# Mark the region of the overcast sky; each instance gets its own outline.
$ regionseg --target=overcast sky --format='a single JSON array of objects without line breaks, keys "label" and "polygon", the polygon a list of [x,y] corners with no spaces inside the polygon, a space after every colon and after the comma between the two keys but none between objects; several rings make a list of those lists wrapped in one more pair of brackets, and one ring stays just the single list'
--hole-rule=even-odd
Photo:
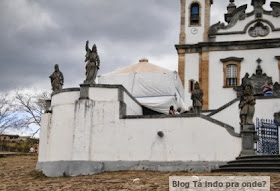
[{"label": "overcast sky", "polygon": [[[103,74],[125,66],[137,63],[140,58],[145,57],[152,63],[173,70],[177,70],[177,54],[174,45],[178,43],[180,15],[180,0],[63,0],[0,0],[0,72],[0,92],[18,88],[29,88],[33,87],[44,90],[51,91],[49,76],[53,71],[54,64],[58,64],[65,77],[65,83],[64,88],[71,87],[78,87],[85,77],[85,41],[89,40],[90,48],[95,42],[101,61],[101,68],[98,74]],[[223,20],[229,0],[213,0],[211,24]],[[252,0],[236,0],[236,5],[249,4]],[[250,4],[247,10],[251,10]],[[271,4],[268,0],[266,5]]]}]

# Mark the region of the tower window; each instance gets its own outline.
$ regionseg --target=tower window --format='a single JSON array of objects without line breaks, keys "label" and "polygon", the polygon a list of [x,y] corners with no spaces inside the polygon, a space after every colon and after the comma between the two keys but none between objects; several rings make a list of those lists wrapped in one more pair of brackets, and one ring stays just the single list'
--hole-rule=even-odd
[{"label": "tower window", "polygon": [[227,64],[227,72],[226,76],[227,74],[226,81],[226,86],[237,86],[237,65],[233,64],[229,64],[228,66]]},{"label": "tower window", "polygon": [[200,13],[198,12],[200,12],[199,8],[199,4],[198,3],[194,3],[191,5],[190,16],[190,24],[193,25],[199,25]]}]

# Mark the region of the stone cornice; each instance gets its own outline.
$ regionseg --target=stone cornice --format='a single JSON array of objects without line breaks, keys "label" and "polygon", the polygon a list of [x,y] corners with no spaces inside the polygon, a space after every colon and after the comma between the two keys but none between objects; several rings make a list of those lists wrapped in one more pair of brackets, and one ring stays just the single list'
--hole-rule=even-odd
[{"label": "stone cornice", "polygon": [[66,88],[64,89],[58,90],[51,93],[51,97],[55,95],[60,93],[67,92],[80,91],[80,88]]},{"label": "stone cornice", "polygon": [[275,56],[275,57],[279,62],[280,60],[280,56]]},{"label": "stone cornice", "polygon": [[185,50],[186,53],[197,53],[215,51],[225,51],[240,50],[257,49],[276,48],[280,48],[280,38],[275,38],[277,39],[265,39],[257,40],[237,41],[233,41],[213,42],[203,42],[196,44],[192,44],[174,45],[178,52],[179,51]]},{"label": "stone cornice", "polygon": [[241,61],[245,58],[231,57],[227,57],[229,58],[220,59],[220,61],[224,63],[230,61],[242,62]]}]

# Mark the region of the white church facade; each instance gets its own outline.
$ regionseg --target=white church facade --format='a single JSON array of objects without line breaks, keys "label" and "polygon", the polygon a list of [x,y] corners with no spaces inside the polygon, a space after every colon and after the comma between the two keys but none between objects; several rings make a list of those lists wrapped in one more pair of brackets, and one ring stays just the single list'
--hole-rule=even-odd
[{"label": "white church facade", "polygon": [[255,8],[250,12],[246,12],[248,5],[243,5],[239,7],[235,7],[234,0],[230,0],[225,17],[226,23],[218,22],[210,27],[210,10],[213,0],[181,0],[181,21],[179,42],[176,46],[179,58],[178,65],[178,71],[185,88],[185,101],[188,106],[192,106],[191,97],[194,81],[198,81],[204,93],[203,110],[211,110],[216,109],[236,98],[236,94],[235,87],[240,86],[242,77],[243,78],[247,72],[251,77],[255,72],[259,63],[264,73],[271,77],[273,83],[278,82],[279,84],[280,72],[280,2],[271,2],[270,6],[272,10],[264,10],[263,5],[267,2],[264,0],[252,0],[251,5]]}]

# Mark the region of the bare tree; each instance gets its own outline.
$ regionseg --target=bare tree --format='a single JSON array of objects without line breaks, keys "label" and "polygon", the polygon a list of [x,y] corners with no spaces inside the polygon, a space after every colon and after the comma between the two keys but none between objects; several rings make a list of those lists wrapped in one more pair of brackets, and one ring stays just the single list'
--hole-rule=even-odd
[{"label": "bare tree", "polygon": [[41,116],[45,109],[45,101],[43,100],[49,99],[50,95],[50,94],[46,92],[40,93],[33,93],[35,94],[28,93],[24,93],[17,91],[15,91],[15,102],[17,105],[17,111],[22,114],[21,119],[21,125],[28,128],[30,125],[34,125],[38,126],[38,129],[33,133],[33,137],[40,129],[41,121]]},{"label": "bare tree", "polygon": [[18,124],[20,123],[18,118],[15,112],[14,106],[12,103],[12,101],[7,98],[7,95],[0,95],[0,134],[2,134],[5,130],[10,129],[18,128],[19,127]]}]

